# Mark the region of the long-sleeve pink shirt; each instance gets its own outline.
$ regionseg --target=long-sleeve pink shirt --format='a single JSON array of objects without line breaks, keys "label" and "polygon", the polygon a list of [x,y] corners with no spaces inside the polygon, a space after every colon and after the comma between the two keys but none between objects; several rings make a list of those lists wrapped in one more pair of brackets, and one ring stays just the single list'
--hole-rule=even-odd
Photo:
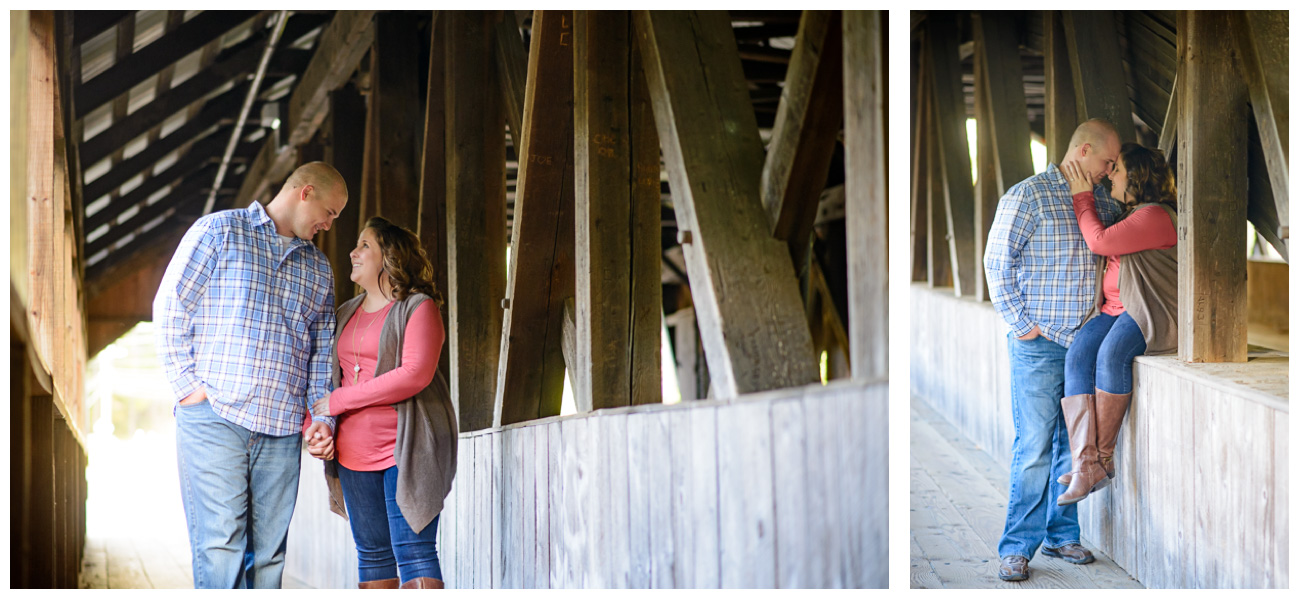
[{"label": "long-sleeve pink shirt", "polygon": [[1097,214],[1093,192],[1087,191],[1073,195],[1073,208],[1085,241],[1092,252],[1107,257],[1106,271],[1103,280],[1103,290],[1105,302],[1101,310],[1106,315],[1117,316],[1125,311],[1119,296],[1119,280],[1120,256],[1146,250],[1171,248],[1176,245],[1177,235],[1174,225],[1167,212],[1159,206],[1150,206],[1140,209],[1109,227],[1105,227]]},{"label": "long-sleeve pink shirt", "polygon": [[373,471],[382,470],[395,465],[394,450],[397,428],[397,412],[392,405],[410,398],[430,384],[434,376],[445,334],[441,316],[434,302],[425,301],[412,313],[405,330],[400,366],[378,377],[374,377],[378,354],[380,332],[392,303],[372,314],[358,308],[341,333],[337,349],[341,374],[341,387],[332,392],[329,402],[330,413],[338,416],[335,444],[338,461],[353,471]]}]

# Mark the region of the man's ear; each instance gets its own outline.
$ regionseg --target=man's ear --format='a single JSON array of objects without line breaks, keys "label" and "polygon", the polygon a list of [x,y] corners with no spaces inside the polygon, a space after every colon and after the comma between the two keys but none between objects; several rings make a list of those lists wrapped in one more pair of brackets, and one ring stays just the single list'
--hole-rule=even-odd
[{"label": "man's ear", "polygon": [[1090,143],[1086,143],[1080,146],[1080,158],[1086,157],[1090,148]]},{"label": "man's ear", "polygon": [[300,200],[307,201],[309,194],[314,191],[314,186],[310,184],[305,184],[300,191]]}]

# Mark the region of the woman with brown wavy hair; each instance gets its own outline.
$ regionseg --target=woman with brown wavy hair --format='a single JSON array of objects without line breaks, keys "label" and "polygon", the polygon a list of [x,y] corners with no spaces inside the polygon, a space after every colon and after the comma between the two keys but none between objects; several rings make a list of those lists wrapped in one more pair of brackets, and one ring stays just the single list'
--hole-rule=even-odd
[{"label": "woman with brown wavy hair", "polygon": [[338,308],[333,369],[334,392],[314,405],[313,414],[338,416],[333,446],[322,447],[332,510],[349,520],[358,552],[360,588],[404,588],[443,588],[442,577],[435,543],[439,514],[455,473],[457,424],[445,379],[436,370],[445,333],[439,310],[442,301],[432,282],[433,270],[415,234],[378,216],[367,222],[351,255],[351,278],[363,292]]},{"label": "woman with brown wavy hair", "polygon": [[1078,163],[1065,164],[1064,173],[1071,186],[1074,212],[1089,249],[1098,256],[1097,298],[1092,317],[1083,325],[1066,353],[1065,397],[1061,403],[1068,430],[1073,461],[1071,472],[1058,480],[1069,487],[1057,500],[1058,505],[1072,504],[1108,484],[1114,476],[1113,455],[1118,432],[1131,401],[1133,382],[1131,364],[1137,355],[1170,353],[1177,349],[1177,195],[1173,175],[1161,152],[1126,142],[1111,176],[1112,195],[1124,205],[1125,213],[1109,228],[1100,221],[1088,177]]}]

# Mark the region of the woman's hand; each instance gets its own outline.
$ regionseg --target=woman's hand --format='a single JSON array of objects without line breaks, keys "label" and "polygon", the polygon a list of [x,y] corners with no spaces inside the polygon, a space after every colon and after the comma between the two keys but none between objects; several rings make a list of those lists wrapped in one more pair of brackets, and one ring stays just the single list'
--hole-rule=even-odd
[{"label": "woman's hand", "polygon": [[1093,187],[1090,180],[1082,167],[1075,161],[1069,161],[1062,166],[1062,171],[1070,187],[1070,193],[1072,196],[1079,193],[1093,191]]},{"label": "woman's hand", "polygon": [[318,416],[333,416],[329,408],[329,400],[332,395],[332,391],[330,394],[322,398],[314,403],[311,410],[312,414]]}]

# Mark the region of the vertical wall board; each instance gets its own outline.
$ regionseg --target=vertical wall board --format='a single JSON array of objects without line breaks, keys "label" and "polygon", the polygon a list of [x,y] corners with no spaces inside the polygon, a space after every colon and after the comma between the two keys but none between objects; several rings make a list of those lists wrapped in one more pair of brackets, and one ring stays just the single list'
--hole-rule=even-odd
[{"label": "vertical wall board", "polygon": [[773,403],[771,409],[774,498],[774,515],[776,531],[776,588],[795,589],[812,587],[812,570],[815,565],[816,551],[811,542],[810,529],[817,516],[808,512],[811,492],[807,483],[807,439],[802,399],[797,398]]},{"label": "vertical wall board", "polygon": [[776,553],[770,404],[766,402],[741,402],[717,409],[718,496],[719,512],[721,586],[727,588],[775,588]]},{"label": "vertical wall board", "polygon": [[554,511],[550,494],[550,478],[552,461],[555,455],[551,447],[553,436],[558,436],[558,424],[551,423],[537,427],[535,466],[536,479],[535,484],[537,503],[536,513],[537,525],[535,540],[535,553],[536,563],[534,571],[534,588],[551,588],[551,566],[550,555],[552,544],[551,527]]},{"label": "vertical wall board", "polygon": [[631,547],[630,540],[630,488],[628,466],[629,434],[626,414],[603,415],[604,426],[601,453],[596,456],[608,467],[605,472],[606,482],[601,486],[605,508],[602,512],[606,517],[603,547],[606,554],[600,559],[605,565],[593,572],[605,572],[605,588],[630,588],[632,564],[630,560]]},{"label": "vertical wall board", "polygon": [[676,561],[680,560],[678,552],[680,547],[674,545],[676,540],[674,514],[676,490],[674,486],[675,474],[675,449],[670,427],[670,412],[659,411],[651,413],[643,413],[647,418],[647,453],[646,465],[649,474],[648,491],[650,588],[677,588],[674,577]]},{"label": "vertical wall board", "polygon": [[695,437],[692,430],[692,417],[695,411],[673,411],[666,414],[669,422],[668,429],[671,435],[672,545],[674,551],[673,580],[677,588],[703,588],[697,581],[697,572],[702,561],[696,537],[703,537],[708,532],[696,530],[692,521],[694,497],[692,484],[695,446],[706,442]]},{"label": "vertical wall board", "polygon": [[521,462],[521,530],[518,566],[519,572],[519,587],[526,588],[539,587],[535,581],[537,517],[536,476],[537,436],[546,432],[544,426],[532,426],[518,430],[521,434],[520,443],[516,455]]},{"label": "vertical wall board", "polygon": [[650,588],[652,567],[651,548],[651,466],[654,461],[663,459],[659,452],[652,453],[649,443],[649,430],[656,413],[643,412],[627,414],[626,432],[628,493],[628,555],[629,575],[627,587],[638,589]]}]

